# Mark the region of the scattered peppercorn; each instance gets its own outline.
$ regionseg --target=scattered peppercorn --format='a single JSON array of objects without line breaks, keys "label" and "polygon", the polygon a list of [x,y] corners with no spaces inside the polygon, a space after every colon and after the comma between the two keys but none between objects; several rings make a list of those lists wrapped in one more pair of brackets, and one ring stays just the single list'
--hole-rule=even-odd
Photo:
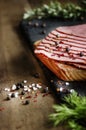
[{"label": "scattered peppercorn", "polygon": [[45,87],[42,92],[44,93],[48,93],[49,91],[48,87]]},{"label": "scattered peppercorn", "polygon": [[32,98],[32,96],[28,95],[30,96],[25,97],[28,98]]},{"label": "scattered peppercorn", "polygon": [[60,38],[60,35],[58,34],[55,36],[58,38]]},{"label": "scattered peppercorn", "polygon": [[70,48],[68,47],[66,47],[66,52],[69,52],[70,50]]},{"label": "scattered peppercorn", "polygon": [[64,44],[64,42],[62,41],[60,41],[60,44]]},{"label": "scattered peppercorn", "polygon": [[22,90],[21,95],[24,95],[26,93],[23,91]]},{"label": "scattered peppercorn", "polygon": [[46,93],[41,96],[44,97],[48,95],[47,93]]},{"label": "scattered peppercorn", "polygon": [[74,89],[70,89],[70,93],[73,93],[74,91]]},{"label": "scattered peppercorn", "polygon": [[28,105],[29,104],[29,100],[25,100],[24,102],[23,100],[23,105]]},{"label": "scattered peppercorn", "polygon": [[40,74],[38,73],[36,73],[32,75],[36,78],[39,78],[40,76]]},{"label": "scattered peppercorn", "polygon": [[30,21],[29,20],[28,25],[32,25],[32,22]]},{"label": "scattered peppercorn", "polygon": [[39,26],[39,23],[35,23],[34,26],[37,27]]},{"label": "scattered peppercorn", "polygon": [[57,41],[55,41],[55,46],[58,47],[59,46],[59,42]]},{"label": "scattered peppercorn", "polygon": [[24,88],[24,87],[23,83],[18,83],[16,84],[17,88],[17,89]]},{"label": "scattered peppercorn", "polygon": [[6,99],[6,100],[10,100],[11,99],[8,95]]},{"label": "scattered peppercorn", "polygon": [[[29,104],[29,100],[32,100],[33,102],[37,102],[37,96],[40,94],[42,94],[42,97],[44,97],[48,95],[49,93],[48,87],[44,85],[41,83],[34,83],[27,85],[26,82],[27,84],[27,80],[25,80],[21,82],[16,84],[13,84],[12,87],[8,88],[5,88],[5,91],[9,91],[7,90],[9,89],[13,90],[9,93],[8,93],[6,98],[5,99],[6,101],[12,99],[10,98],[15,98],[20,97],[21,101],[22,99],[22,104],[25,105]],[[39,77],[39,73],[35,73],[37,74],[34,76]],[[44,94],[43,92],[44,90]]]},{"label": "scattered peppercorn", "polygon": [[52,84],[54,82],[52,78],[50,81]]},{"label": "scattered peppercorn", "polygon": [[63,52],[61,55],[60,53],[60,56],[64,56]]},{"label": "scattered peppercorn", "polygon": [[68,86],[69,84],[69,82],[64,83]]},{"label": "scattered peppercorn", "polygon": [[71,92],[70,91],[68,88],[60,87],[61,88],[57,88],[57,92],[63,93],[67,94]]},{"label": "scattered peppercorn", "polygon": [[31,20],[30,22],[29,20],[28,25],[31,26],[32,24]]},{"label": "scattered peppercorn", "polygon": [[14,83],[11,88],[12,92],[13,91],[17,89],[17,87]]},{"label": "scattered peppercorn", "polygon": [[44,30],[43,29],[42,34],[46,34],[46,30]]},{"label": "scattered peppercorn", "polygon": [[44,23],[40,26],[44,28],[45,26],[46,28],[46,23]]},{"label": "scattered peppercorn", "polygon": [[80,52],[80,57],[84,56],[84,53],[82,52]]},{"label": "scattered peppercorn", "polygon": [[13,94],[12,92],[11,97],[14,98],[15,96],[14,92]]},{"label": "scattered peppercorn", "polygon": [[24,80],[23,83],[27,83],[27,80]]},{"label": "scattered peppercorn", "polygon": [[20,88],[20,86],[17,86],[16,90],[19,90]]}]

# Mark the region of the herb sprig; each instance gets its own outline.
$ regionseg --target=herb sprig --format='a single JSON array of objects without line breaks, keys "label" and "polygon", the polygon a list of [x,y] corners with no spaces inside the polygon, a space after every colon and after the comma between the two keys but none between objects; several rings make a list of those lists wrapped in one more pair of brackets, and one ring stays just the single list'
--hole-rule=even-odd
[{"label": "herb sprig", "polygon": [[31,10],[26,10],[26,12],[24,14],[23,19],[27,19],[40,18],[38,19],[49,17],[59,17],[65,19],[76,19],[81,18],[81,19],[86,17],[86,8],[82,8],[84,7],[82,5],[86,6],[86,0],[82,0],[84,1],[79,3],[81,3],[80,5],[76,5],[73,3],[67,3],[63,5],[62,3],[56,1],[56,2],[51,1],[49,5],[45,4],[42,6],[42,7]]},{"label": "herb sprig", "polygon": [[61,105],[57,104],[53,106],[53,107],[55,111],[55,113],[50,114],[49,117],[50,120],[53,121],[54,125],[56,126],[62,123],[65,124],[70,128],[72,129],[70,130],[86,130],[86,97],[77,96],[77,94],[78,93],[74,92],[64,98],[65,103],[59,104]]}]

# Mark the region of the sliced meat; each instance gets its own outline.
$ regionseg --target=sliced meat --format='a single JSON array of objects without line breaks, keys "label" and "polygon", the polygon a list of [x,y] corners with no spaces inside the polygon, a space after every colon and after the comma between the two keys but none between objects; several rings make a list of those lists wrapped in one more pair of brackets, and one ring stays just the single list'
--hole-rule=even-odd
[{"label": "sliced meat", "polygon": [[76,37],[83,38],[85,38],[86,41],[86,24],[79,24],[81,25],[76,25],[63,27],[59,27],[55,30],[57,30],[63,33],[71,35],[71,34]]},{"label": "sliced meat", "polygon": [[[69,79],[67,80],[74,79],[78,79],[80,78],[77,76],[74,76],[78,78],[74,78],[73,74],[71,71],[71,74],[67,74],[69,73],[69,70],[72,66],[72,71],[76,70],[76,72],[80,73],[82,72],[84,73],[78,76],[82,77],[82,78],[79,79],[85,79],[84,76],[86,76],[86,24],[82,24],[82,25],[71,26],[65,27],[61,27],[57,28],[53,31],[48,34],[44,39],[39,42],[39,45],[36,46],[35,53],[39,58],[39,59],[45,61],[46,66],[52,70],[56,75],[60,75],[58,73],[57,67],[58,67],[60,72],[61,72],[62,77],[65,77],[66,74],[66,78],[61,78],[64,79]],[[46,56],[48,60],[44,60],[44,56],[46,59]],[[51,63],[53,62],[52,67],[49,63]],[[62,69],[61,66],[66,67]],[[57,66],[61,65],[60,66],[60,67]],[[69,76],[72,75],[71,77]],[[54,70],[53,68],[54,66]],[[76,73],[74,74],[76,75]],[[40,58],[41,56],[41,59]],[[48,65],[47,63],[48,62]],[[67,68],[68,67],[70,68]],[[63,71],[64,70],[66,71]],[[79,69],[79,72],[78,71]]]}]

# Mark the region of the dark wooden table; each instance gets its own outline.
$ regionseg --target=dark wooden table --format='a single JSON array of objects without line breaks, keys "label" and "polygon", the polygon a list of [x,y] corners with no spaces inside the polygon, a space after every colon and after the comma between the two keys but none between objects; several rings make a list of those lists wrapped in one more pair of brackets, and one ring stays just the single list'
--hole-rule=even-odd
[{"label": "dark wooden table", "polygon": [[[29,105],[22,105],[22,101],[20,97],[16,98],[12,98],[11,100],[7,101],[4,100],[6,96],[6,92],[1,90],[7,87],[11,87],[13,83],[14,84],[21,81],[26,80],[28,81],[28,84],[34,83],[38,83],[40,82],[46,85],[48,85],[44,74],[37,61],[33,55],[27,44],[25,40],[21,37],[17,27],[21,19],[24,12],[24,7],[29,8],[33,5],[31,1],[27,0],[0,0],[0,126],[0,130],[58,130],[65,130],[62,126],[57,128],[51,127],[53,126],[49,123],[48,116],[49,114],[53,112],[52,105],[56,102],[57,98],[56,100],[52,94],[51,94],[43,98],[41,93],[37,98],[37,102],[31,101]],[[36,78],[31,75],[34,73],[39,71],[41,77],[36,79]]]}]

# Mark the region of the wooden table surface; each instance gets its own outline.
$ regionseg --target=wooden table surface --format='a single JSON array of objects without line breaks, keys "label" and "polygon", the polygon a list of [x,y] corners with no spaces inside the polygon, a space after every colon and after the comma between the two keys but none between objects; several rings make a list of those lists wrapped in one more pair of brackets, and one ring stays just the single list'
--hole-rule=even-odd
[{"label": "wooden table surface", "polygon": [[[40,82],[46,85],[48,85],[44,74],[37,61],[33,55],[27,44],[25,40],[21,37],[17,27],[21,19],[24,12],[24,7],[29,8],[33,6],[32,1],[26,0],[0,0],[0,130],[58,130],[64,130],[63,126],[54,128],[51,124],[48,119],[48,115],[53,112],[52,105],[56,103],[56,100],[53,94],[47,95],[49,96],[43,97],[41,93],[37,98],[37,102],[35,102],[31,100],[29,105],[22,105],[22,101],[20,97],[16,98],[12,98],[11,100],[7,101],[3,100],[5,99],[8,92],[3,91],[3,89],[7,87],[11,87],[14,84],[21,81],[26,80],[28,81],[28,84],[34,83],[38,83]],[[40,75],[40,78],[36,78],[31,75],[34,73],[39,71]]]}]

